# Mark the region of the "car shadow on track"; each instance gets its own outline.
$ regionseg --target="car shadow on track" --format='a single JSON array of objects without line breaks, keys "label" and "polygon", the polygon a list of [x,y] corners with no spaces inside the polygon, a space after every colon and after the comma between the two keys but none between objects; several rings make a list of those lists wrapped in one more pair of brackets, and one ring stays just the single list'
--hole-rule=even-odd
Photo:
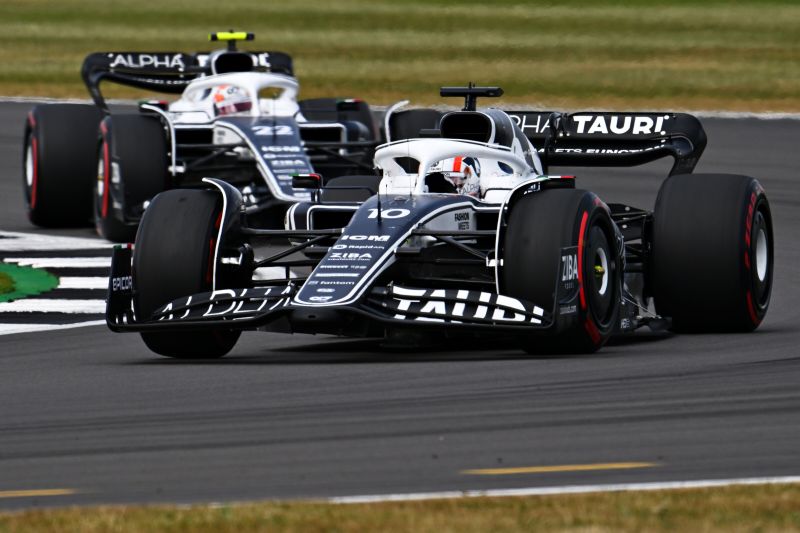
[{"label": "car shadow on track", "polygon": [[666,333],[653,333],[649,332],[616,339],[610,342],[598,352],[590,354],[570,354],[550,353],[528,354],[518,347],[518,341],[505,339],[480,340],[472,339],[449,339],[445,342],[411,345],[394,345],[378,339],[317,339],[313,342],[292,344],[288,346],[251,349],[240,347],[221,359],[183,359],[155,358],[127,363],[133,365],[290,365],[315,364],[367,364],[512,360],[549,359],[592,359],[628,356],[633,353],[627,347],[634,347],[660,341],[673,335]]}]

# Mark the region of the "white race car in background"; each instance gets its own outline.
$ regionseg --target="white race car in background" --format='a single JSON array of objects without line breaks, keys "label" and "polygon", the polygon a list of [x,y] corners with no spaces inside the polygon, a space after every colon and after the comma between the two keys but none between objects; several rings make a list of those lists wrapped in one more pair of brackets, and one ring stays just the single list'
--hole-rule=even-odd
[{"label": "white race car in background", "polygon": [[[103,52],[87,55],[81,73],[96,105],[72,104],[40,104],[30,111],[25,127],[23,167],[25,198],[32,223],[52,227],[86,224],[93,220],[100,235],[115,242],[132,241],[147,203],[159,192],[176,187],[198,187],[203,177],[222,178],[242,190],[250,215],[266,225],[280,225],[287,206],[309,198],[309,191],[296,191],[291,188],[291,175],[321,173],[327,177],[373,173],[372,154],[383,135],[366,102],[355,99],[298,100],[299,84],[293,76],[292,59],[282,52],[248,52],[236,50],[235,41],[252,39],[252,33],[216,33],[210,39],[229,42],[227,48],[208,53],[151,52],[145,53]],[[150,101],[141,102],[137,113],[110,111],[100,90],[100,83],[105,80],[153,91],[182,94],[176,102]]]}]

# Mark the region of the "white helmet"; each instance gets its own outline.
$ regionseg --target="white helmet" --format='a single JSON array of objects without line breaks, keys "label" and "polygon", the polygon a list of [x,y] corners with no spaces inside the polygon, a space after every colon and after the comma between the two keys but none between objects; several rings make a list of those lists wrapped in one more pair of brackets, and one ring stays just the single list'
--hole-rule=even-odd
[{"label": "white helmet", "polygon": [[221,85],[213,88],[211,95],[214,106],[215,114],[219,116],[249,112],[252,107],[252,102],[246,91],[239,87],[234,85]]},{"label": "white helmet", "polygon": [[480,165],[477,158],[460,156],[453,158],[443,160],[430,167],[429,172],[434,172],[441,173],[448,182],[450,182],[458,193],[478,197],[480,196]]}]

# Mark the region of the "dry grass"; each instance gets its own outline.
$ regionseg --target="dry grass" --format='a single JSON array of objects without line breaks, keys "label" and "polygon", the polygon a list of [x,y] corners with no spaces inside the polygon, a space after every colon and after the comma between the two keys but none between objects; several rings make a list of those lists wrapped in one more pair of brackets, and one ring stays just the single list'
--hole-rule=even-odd
[{"label": "dry grass", "polygon": [[13,279],[8,275],[6,273],[0,272],[0,294],[9,293],[14,290],[14,286]]},{"label": "dry grass", "polygon": [[310,502],[181,507],[170,506],[81,508],[31,511],[0,515],[0,532],[74,531],[89,532],[232,532],[275,531],[300,533],[382,531],[424,533],[468,532],[593,531],[671,531],[800,531],[800,485],[764,485],[720,488],[646,492],[613,493],[517,498],[488,498],[360,505],[338,505]]},{"label": "dry grass", "polygon": [[[100,50],[196,50],[206,48],[205,34],[218,29],[237,28],[256,32],[258,48],[283,50],[293,54],[305,98],[325,95],[360,96],[380,105],[407,97],[418,103],[439,103],[438,86],[473,82],[502,85],[506,90],[505,101],[555,108],[656,108],[800,111],[800,48],[796,43],[800,30],[800,5],[796,2],[700,2],[590,1],[492,3],[438,0],[313,0],[281,1],[137,0],[3,0],[0,9],[0,95],[86,96],[77,71],[85,54]],[[130,96],[138,93],[115,91],[115,96]]]}]

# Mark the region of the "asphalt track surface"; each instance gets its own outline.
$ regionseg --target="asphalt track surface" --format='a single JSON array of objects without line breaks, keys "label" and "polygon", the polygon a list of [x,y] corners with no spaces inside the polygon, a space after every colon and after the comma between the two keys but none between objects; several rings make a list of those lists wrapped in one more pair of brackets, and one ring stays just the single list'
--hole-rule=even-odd
[{"label": "asphalt track surface", "polygon": [[[384,351],[377,342],[259,333],[245,334],[231,355],[213,362],[172,361],[149,353],[137,335],[114,335],[103,326],[0,336],[0,508],[128,502],[188,502],[327,497],[367,494],[800,475],[800,332],[798,326],[800,230],[800,120],[705,119],[710,144],[696,171],[752,174],[762,180],[771,202],[776,230],[776,268],[772,307],[756,333],[735,335],[668,335],[643,332],[588,356],[529,360],[512,347],[494,344],[439,347],[406,353]],[[23,216],[20,177],[20,144],[26,103],[0,105],[0,230],[38,232]],[[651,208],[668,162],[632,170],[578,171],[580,185],[598,191],[604,199]],[[618,463],[653,463],[653,467],[479,476],[462,473],[466,469]],[[10,491],[72,489],[73,495],[21,497]],[[89,228],[49,233],[90,237]]]}]

